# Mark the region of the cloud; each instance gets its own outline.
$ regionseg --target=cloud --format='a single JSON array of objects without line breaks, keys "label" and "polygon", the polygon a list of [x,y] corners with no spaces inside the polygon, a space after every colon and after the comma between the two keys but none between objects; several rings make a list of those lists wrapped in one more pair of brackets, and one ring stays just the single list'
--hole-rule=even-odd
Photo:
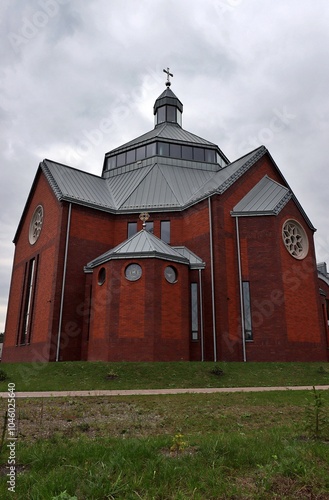
[{"label": "cloud", "polygon": [[[327,231],[328,198],[326,185],[328,177],[326,164],[329,109],[327,94],[329,75],[327,61],[329,6],[326,0],[278,2],[253,0],[138,0],[80,2],[76,0],[3,0],[0,7],[0,84],[1,226],[1,255],[4,260],[0,280],[0,331],[3,327],[13,248],[11,243],[39,163],[44,156],[100,175],[105,152],[153,128],[153,102],[162,91],[165,77],[161,70],[168,65],[174,74],[172,89],[184,104],[183,127],[217,144],[232,161],[258,144],[265,143],[318,231],[316,235],[319,261],[328,258]],[[109,132],[96,136],[104,119],[110,122]]]}]

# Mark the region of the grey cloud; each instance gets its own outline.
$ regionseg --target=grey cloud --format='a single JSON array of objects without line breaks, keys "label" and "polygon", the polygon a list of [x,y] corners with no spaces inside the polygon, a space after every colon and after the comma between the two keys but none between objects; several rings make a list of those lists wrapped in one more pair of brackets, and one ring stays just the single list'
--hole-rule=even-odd
[{"label": "grey cloud", "polygon": [[[327,136],[329,113],[327,94],[329,70],[325,62],[327,58],[329,5],[326,0],[278,2],[253,0],[234,2],[227,0],[165,0],[126,0],[114,2],[99,0],[84,2],[77,0],[58,1],[58,15],[50,16],[44,27],[37,27],[36,35],[15,52],[8,33],[20,33],[25,19],[33,23],[33,16],[42,8],[39,0],[1,2],[0,38],[1,79],[0,116],[1,198],[2,256],[10,261],[13,249],[12,240],[39,163],[45,156],[100,175],[105,152],[153,128],[152,105],[163,89],[165,77],[161,69],[169,65],[174,74],[172,89],[184,104],[183,127],[217,144],[231,160],[252,149],[255,141],[261,143],[266,136],[270,139],[266,144],[318,231],[315,238],[326,242],[328,205],[327,188]],[[86,134],[98,129],[102,119],[112,120],[114,126],[84,155],[75,155],[76,151]],[[7,264],[0,274],[0,297],[6,297],[11,269]],[[276,110],[296,116],[281,127],[274,120]],[[319,261],[326,257],[325,244],[319,244]],[[0,317],[1,332],[4,317]]]}]

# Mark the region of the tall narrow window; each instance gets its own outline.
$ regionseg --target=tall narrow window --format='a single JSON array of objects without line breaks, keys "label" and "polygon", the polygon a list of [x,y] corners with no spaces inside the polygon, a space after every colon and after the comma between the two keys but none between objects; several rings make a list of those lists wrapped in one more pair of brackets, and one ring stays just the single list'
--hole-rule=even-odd
[{"label": "tall narrow window", "polygon": [[31,332],[32,317],[33,307],[33,303],[35,288],[36,269],[37,265],[35,257],[28,262],[27,266],[27,270],[24,289],[23,292],[22,311],[19,343],[22,345],[26,344],[30,342]]},{"label": "tall narrow window", "polygon": [[145,222],[145,227],[146,231],[147,231],[153,234],[154,232],[154,223],[152,222]]},{"label": "tall narrow window", "polygon": [[129,238],[135,234],[137,233],[137,222],[128,222],[128,238]]},{"label": "tall narrow window", "polygon": [[245,340],[249,341],[253,340],[252,326],[251,311],[250,290],[250,286],[249,282],[246,281],[242,283],[243,295],[244,320],[245,338]]},{"label": "tall narrow window", "polygon": [[199,338],[199,329],[198,322],[199,324],[198,311],[198,284],[196,283],[191,283],[191,331],[192,341],[197,341]]},{"label": "tall narrow window", "polygon": [[170,221],[161,221],[160,226],[160,233],[161,241],[162,239],[165,243],[170,244]]}]

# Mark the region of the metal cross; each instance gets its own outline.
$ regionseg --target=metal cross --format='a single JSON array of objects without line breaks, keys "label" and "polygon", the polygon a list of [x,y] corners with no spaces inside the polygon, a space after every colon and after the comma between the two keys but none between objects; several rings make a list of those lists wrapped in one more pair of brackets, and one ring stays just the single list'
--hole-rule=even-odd
[{"label": "metal cross", "polygon": [[168,88],[171,84],[169,76],[170,78],[170,76],[173,77],[173,74],[169,72],[169,68],[167,66],[167,70],[163,69],[163,73],[164,71],[167,75],[167,81],[165,83]]},{"label": "metal cross", "polygon": [[146,226],[146,222],[150,217],[149,213],[145,212],[143,212],[139,215],[139,219],[143,222],[143,228],[144,230]]}]

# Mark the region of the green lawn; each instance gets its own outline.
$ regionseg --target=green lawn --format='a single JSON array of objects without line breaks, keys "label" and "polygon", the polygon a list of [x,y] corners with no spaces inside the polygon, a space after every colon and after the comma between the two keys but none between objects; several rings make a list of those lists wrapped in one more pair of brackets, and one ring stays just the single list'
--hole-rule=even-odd
[{"label": "green lawn", "polygon": [[[0,383],[0,391],[6,391],[8,381],[16,383],[16,391],[33,391],[122,389],[214,387],[280,386],[291,385],[329,385],[329,365],[325,363],[247,363],[228,362],[214,363],[209,362],[145,363],[116,363],[94,362],[63,362],[59,363],[2,363],[0,367],[6,374],[8,379]],[[213,373],[214,369],[222,369],[223,374],[219,376]]]},{"label": "green lawn", "polygon": [[[45,500],[54,498],[88,500],[121,499],[167,500],[267,499],[314,499],[321,500],[329,498],[329,433],[327,424],[322,420],[317,438],[314,437],[315,419],[313,392],[276,391],[269,393],[231,393],[120,397],[21,399],[17,400],[18,436],[16,449],[18,469],[15,494],[8,492],[4,473],[9,450],[4,446],[1,454],[0,499]],[[329,391],[320,391],[323,416],[328,418]],[[0,414],[4,415],[7,401],[3,399],[0,403]]]}]

